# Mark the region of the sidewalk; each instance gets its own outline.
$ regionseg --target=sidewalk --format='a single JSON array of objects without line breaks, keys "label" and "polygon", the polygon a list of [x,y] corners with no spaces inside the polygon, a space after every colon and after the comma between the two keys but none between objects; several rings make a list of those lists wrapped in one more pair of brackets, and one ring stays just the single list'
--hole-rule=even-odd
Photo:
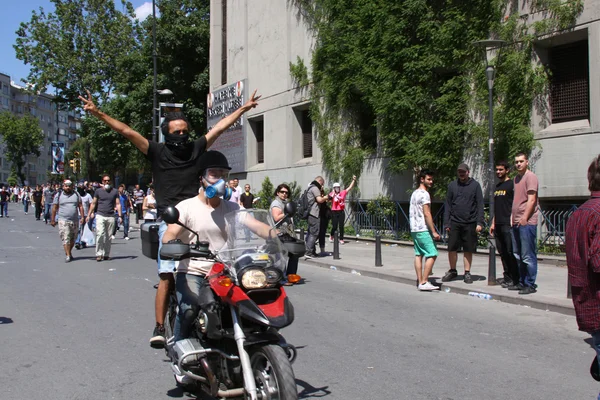
[{"label": "sidewalk", "polygon": [[[517,291],[510,291],[499,286],[487,286],[488,254],[474,254],[471,272],[474,284],[465,284],[462,280],[463,264],[460,252],[457,267],[459,275],[457,280],[442,284],[441,290],[450,288],[451,293],[467,294],[472,291],[490,294],[494,300],[571,315],[575,315],[572,300],[567,298],[567,271],[565,258],[550,256],[539,256],[538,263],[538,273],[536,281],[538,288],[537,293],[526,295],[519,295]],[[382,243],[382,267],[375,267],[375,242],[359,240],[353,239],[339,246],[340,260],[333,260],[333,243],[327,241],[326,250],[331,255],[304,261],[311,264],[325,268],[335,267],[338,271],[349,272],[355,271],[365,276],[416,286],[416,274],[414,270],[414,253],[412,245]],[[441,278],[448,269],[447,251],[438,245],[439,255],[433,269],[434,273],[430,278],[435,283],[441,284]],[[503,270],[501,260],[497,256],[496,276],[501,278]]]}]

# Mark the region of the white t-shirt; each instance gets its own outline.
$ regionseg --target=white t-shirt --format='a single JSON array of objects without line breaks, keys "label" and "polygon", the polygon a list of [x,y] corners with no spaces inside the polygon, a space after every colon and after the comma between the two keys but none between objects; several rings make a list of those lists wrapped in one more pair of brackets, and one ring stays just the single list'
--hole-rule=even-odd
[{"label": "white t-shirt", "polygon": [[[228,201],[221,201],[217,208],[211,208],[202,201],[198,196],[182,201],[175,207],[179,210],[181,223],[198,233],[200,241],[210,242],[209,249],[214,252],[222,249],[226,243],[227,236],[224,216],[230,212],[240,209],[239,205]],[[207,274],[215,261],[197,258],[199,259],[185,259],[180,261],[177,272],[203,276]],[[180,239],[185,243],[196,243],[196,236],[184,228],[177,238]]]},{"label": "white t-shirt", "polygon": [[431,203],[430,197],[429,193],[425,190],[419,188],[412,193],[410,203],[409,214],[410,222],[410,226],[411,232],[424,232],[428,231],[425,219],[423,210],[423,206]]}]

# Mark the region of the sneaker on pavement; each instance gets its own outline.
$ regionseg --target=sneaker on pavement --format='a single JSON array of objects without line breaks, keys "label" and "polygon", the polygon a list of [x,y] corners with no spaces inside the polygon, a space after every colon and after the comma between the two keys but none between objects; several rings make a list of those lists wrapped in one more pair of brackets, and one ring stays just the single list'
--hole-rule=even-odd
[{"label": "sneaker on pavement", "polygon": [[418,290],[421,291],[430,291],[437,290],[441,289],[439,287],[432,284],[428,281],[428,282],[421,284],[418,285]]},{"label": "sneaker on pavement", "polygon": [[69,263],[71,261],[71,257],[70,256],[66,256],[65,261],[65,263]]},{"label": "sneaker on pavement", "polygon": [[317,255],[311,252],[307,252],[306,254],[305,252],[305,256],[304,254],[305,259],[309,259],[316,258],[317,256]]},{"label": "sneaker on pavement", "polygon": [[456,269],[451,269],[447,271],[447,272],[442,278],[442,282],[446,282],[450,281],[454,279],[458,276],[457,271]]},{"label": "sneaker on pavement", "polygon": [[157,324],[154,329],[153,334],[153,336],[150,340],[150,345],[151,347],[159,349],[164,348],[165,340],[165,330],[163,325],[161,325]]},{"label": "sneaker on pavement", "polygon": [[345,244],[345,241],[342,239],[340,239],[339,242],[339,244]]},{"label": "sneaker on pavement", "polygon": [[126,237],[125,235],[124,240],[130,240],[130,239],[127,235]]},{"label": "sneaker on pavement", "polygon": [[519,290],[518,294],[522,295],[533,294],[531,293],[535,293],[538,291],[533,287],[529,286],[525,286],[527,287],[524,287],[520,290]]},{"label": "sneaker on pavement", "polygon": [[330,242],[333,242],[334,241],[334,237],[332,236],[330,236],[329,239]]},{"label": "sneaker on pavement", "polygon": [[523,289],[523,286],[521,284],[517,284],[515,285],[510,286],[509,285],[508,290],[515,291],[519,291]]},{"label": "sneaker on pavement", "polygon": [[471,275],[470,272],[466,271],[464,274],[464,283],[471,284],[473,283],[473,280]]},{"label": "sneaker on pavement", "polygon": [[114,240],[115,238],[115,236],[113,235],[111,235],[111,240]]}]

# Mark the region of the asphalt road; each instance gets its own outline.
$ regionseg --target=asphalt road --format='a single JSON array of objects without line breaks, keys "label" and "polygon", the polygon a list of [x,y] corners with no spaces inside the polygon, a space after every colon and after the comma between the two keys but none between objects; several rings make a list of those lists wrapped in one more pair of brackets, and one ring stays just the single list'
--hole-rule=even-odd
[{"label": "asphalt road", "polygon": [[[301,264],[299,271],[307,283],[288,289],[296,310],[296,323],[282,331],[288,340],[299,347],[299,356],[294,366],[300,398],[349,399],[595,399],[600,388],[589,376],[588,368],[593,356],[586,334],[578,332],[573,317],[448,293],[420,293],[409,286]],[[0,399],[87,399],[152,399],[189,398],[176,387],[163,352],[151,349],[147,342],[154,324],[153,307],[156,279],[155,264],[142,256],[139,232],[132,232],[130,241],[115,239],[111,261],[96,263],[93,249],[75,251],[75,262],[66,264],[57,231],[11,205],[11,219],[0,219]]]}]

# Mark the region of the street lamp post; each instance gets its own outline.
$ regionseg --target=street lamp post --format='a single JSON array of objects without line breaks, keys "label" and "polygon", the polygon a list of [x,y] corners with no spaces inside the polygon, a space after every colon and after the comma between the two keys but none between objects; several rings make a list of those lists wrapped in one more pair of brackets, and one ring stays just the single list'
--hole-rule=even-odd
[{"label": "street lamp post", "polygon": [[157,65],[156,42],[156,9],[155,0],[152,0],[153,22],[152,34],[153,40],[153,48],[152,52],[153,62],[153,106],[152,110],[153,114],[152,121],[152,139],[155,143],[157,140],[157,111],[156,113],[157,105]]},{"label": "street lamp post", "polygon": [[[495,175],[494,145],[493,130],[493,88],[495,76],[495,66],[499,61],[501,49],[507,42],[500,40],[483,40],[472,43],[485,52],[486,70],[486,75],[488,86],[488,102],[489,112],[488,116],[489,138],[488,142],[489,148],[489,185],[488,189],[489,197],[489,216],[490,224],[494,217],[495,206],[494,201]],[[496,250],[494,241],[490,237],[488,243],[489,253],[488,276],[488,285],[496,285]]]}]

